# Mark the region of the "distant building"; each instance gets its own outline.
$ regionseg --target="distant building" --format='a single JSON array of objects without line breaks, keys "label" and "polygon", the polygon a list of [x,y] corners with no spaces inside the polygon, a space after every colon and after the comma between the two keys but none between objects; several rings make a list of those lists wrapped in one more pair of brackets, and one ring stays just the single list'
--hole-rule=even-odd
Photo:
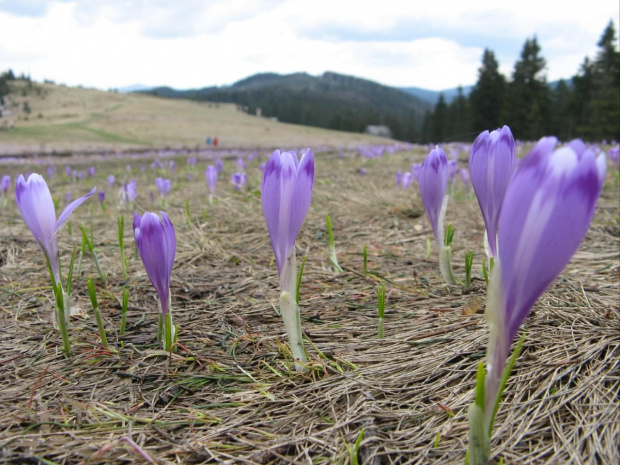
[{"label": "distant building", "polygon": [[368,125],[365,130],[364,132],[371,135],[383,137],[390,138],[392,137],[390,128],[388,126],[380,125]]}]

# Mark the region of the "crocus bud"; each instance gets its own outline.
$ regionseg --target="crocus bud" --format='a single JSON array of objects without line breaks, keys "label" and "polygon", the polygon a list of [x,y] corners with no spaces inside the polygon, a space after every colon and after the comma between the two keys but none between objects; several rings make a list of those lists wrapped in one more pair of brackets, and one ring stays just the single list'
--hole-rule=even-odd
[{"label": "crocus bud", "polygon": [[2,192],[2,194],[6,194],[9,188],[11,183],[11,179],[9,175],[3,175],[1,180],[0,183],[0,189]]},{"label": "crocus bud", "polygon": [[214,193],[217,181],[217,174],[218,172],[216,167],[212,165],[208,165],[205,174],[206,181],[207,183],[208,189],[211,195]]},{"label": "crocus bud", "polygon": [[509,127],[504,125],[502,128],[491,132],[485,131],[477,137],[472,147],[469,162],[470,178],[484,219],[490,252],[490,256],[497,257],[497,238],[499,219],[505,194],[513,172],[515,156],[515,143]]},{"label": "crocus bud", "polygon": [[262,207],[267,226],[279,273],[282,280],[286,258],[292,252],[294,244],[311,202],[314,178],[314,160],[312,152],[309,148],[299,162],[295,152],[281,152],[277,150],[272,154],[268,162],[263,176],[262,187]]},{"label": "crocus bud", "polygon": [[17,179],[15,190],[16,203],[23,218],[39,247],[43,246],[47,254],[55,281],[60,282],[57,236],[59,231],[69,218],[73,211],[96,191],[96,186],[86,195],[75,200],[68,205],[57,220],[53,199],[46,182],[41,175],[34,173],[25,178],[21,174]]},{"label": "crocus bud", "polygon": [[169,288],[172,269],[176,251],[176,239],[174,227],[168,216],[161,211],[161,218],[156,213],[146,212],[141,216],[135,212],[133,223],[134,235],[138,251],[148,276],[158,294],[161,306],[161,310],[164,317],[170,311],[170,292]]},{"label": "crocus bud", "polygon": [[511,343],[538,298],[566,266],[584,238],[593,217],[597,200],[602,186],[600,172],[603,162],[598,161],[593,149],[587,149],[580,140],[556,150],[557,138],[547,137],[542,139],[524,159],[509,185],[505,195],[500,217],[499,246],[499,258],[491,284],[495,305],[487,305],[487,317],[491,328],[487,365],[486,398],[486,418],[490,418],[497,395],[499,382],[503,372]]},{"label": "crocus bud", "polygon": [[418,173],[418,179],[421,196],[433,230],[438,250],[442,249],[444,240],[443,239],[444,230],[443,225],[443,218],[447,203],[447,199],[444,206],[444,199],[446,192],[448,180],[448,169],[446,156],[444,151],[437,146],[426,157]]}]

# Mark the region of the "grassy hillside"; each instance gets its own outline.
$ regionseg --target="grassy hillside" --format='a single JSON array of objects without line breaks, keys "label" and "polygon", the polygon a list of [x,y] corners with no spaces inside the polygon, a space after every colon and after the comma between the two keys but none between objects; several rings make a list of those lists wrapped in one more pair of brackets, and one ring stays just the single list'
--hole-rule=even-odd
[{"label": "grassy hillside", "polygon": [[[0,154],[36,153],[71,150],[89,151],[115,149],[181,147],[204,147],[206,137],[217,137],[223,147],[281,147],[383,143],[386,139],[364,135],[282,123],[252,116],[237,110],[236,105],[168,99],[138,94],[127,94],[20,81],[11,81],[11,94],[6,97],[5,109],[11,113],[0,118],[0,126],[15,127],[0,131]],[[25,102],[30,110],[28,114],[24,107]]]}]

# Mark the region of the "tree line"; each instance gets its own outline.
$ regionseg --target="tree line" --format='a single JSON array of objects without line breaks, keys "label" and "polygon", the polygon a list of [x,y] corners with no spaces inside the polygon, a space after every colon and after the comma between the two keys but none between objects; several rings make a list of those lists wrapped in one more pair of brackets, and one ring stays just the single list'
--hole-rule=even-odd
[{"label": "tree line", "polygon": [[620,140],[620,53],[617,46],[616,31],[611,20],[598,41],[598,50],[593,60],[587,56],[574,77],[568,81],[561,80],[551,85],[547,82],[545,73],[546,63],[536,37],[527,38],[509,81],[499,70],[499,64],[492,50],[485,48],[476,84],[467,98],[459,88],[459,94],[449,105],[441,94],[434,108],[425,113],[419,139],[423,142],[463,141],[472,140],[481,131],[500,127],[505,124],[510,126],[516,138],[523,140],[536,140],[545,135],[555,135],[563,141],[578,137],[591,141]]}]

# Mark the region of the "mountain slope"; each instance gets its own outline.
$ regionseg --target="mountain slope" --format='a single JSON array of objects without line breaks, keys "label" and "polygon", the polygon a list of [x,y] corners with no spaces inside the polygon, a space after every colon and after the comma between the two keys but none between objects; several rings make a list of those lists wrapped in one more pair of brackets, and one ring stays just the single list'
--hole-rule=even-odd
[{"label": "mountain slope", "polygon": [[400,90],[363,79],[331,72],[327,72],[320,76],[314,76],[304,73],[297,73],[286,75],[267,73],[254,75],[237,82],[231,86],[205,88],[179,91],[166,87],[152,89],[144,93],[165,97],[231,103],[247,107],[248,113],[255,113],[259,107],[263,116],[276,117],[279,121],[348,131],[361,132],[370,124],[381,124],[389,126],[394,137],[398,139],[412,139],[427,109],[431,108],[430,104]]}]

